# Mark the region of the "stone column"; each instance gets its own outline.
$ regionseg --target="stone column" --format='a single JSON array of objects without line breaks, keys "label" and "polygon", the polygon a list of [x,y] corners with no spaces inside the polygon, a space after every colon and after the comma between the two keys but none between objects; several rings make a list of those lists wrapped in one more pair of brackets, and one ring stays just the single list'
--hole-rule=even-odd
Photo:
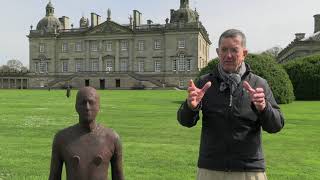
[{"label": "stone column", "polygon": [[120,71],[120,64],[119,66],[120,62],[119,64],[120,49],[120,44],[119,40],[116,40],[115,47],[115,62],[114,67],[115,65],[115,70],[116,72]]}]

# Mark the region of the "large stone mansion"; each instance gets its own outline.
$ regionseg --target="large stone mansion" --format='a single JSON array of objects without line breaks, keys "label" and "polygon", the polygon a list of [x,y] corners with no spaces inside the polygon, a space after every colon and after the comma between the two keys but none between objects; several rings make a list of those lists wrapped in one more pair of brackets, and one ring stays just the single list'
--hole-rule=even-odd
[{"label": "large stone mansion", "polygon": [[198,12],[189,8],[189,0],[180,0],[180,8],[176,10],[170,9],[170,19],[166,18],[163,24],[157,24],[150,20],[142,23],[142,14],[137,10],[133,10],[133,14],[125,25],[112,21],[112,14],[109,8],[107,12],[107,16],[104,20],[99,14],[91,13],[90,20],[83,16],[79,21],[79,27],[75,27],[66,16],[55,18],[54,7],[50,1],[45,8],[46,14],[38,23],[35,30],[31,29],[29,35],[29,58],[30,72],[22,77],[1,77],[0,88],[59,88],[67,86],[77,87],[92,86],[99,89],[114,88],[131,88],[186,87],[188,80],[196,77],[201,68],[205,67],[209,60],[209,47],[211,43],[207,31],[200,21]]},{"label": "large stone mansion", "polygon": [[285,48],[279,53],[277,59],[279,63],[285,63],[296,58],[301,57],[302,57],[314,54],[319,54],[320,52],[320,14],[316,14],[315,16],[314,14],[314,33],[309,36],[305,36],[305,33],[296,33],[295,35],[295,39]]}]

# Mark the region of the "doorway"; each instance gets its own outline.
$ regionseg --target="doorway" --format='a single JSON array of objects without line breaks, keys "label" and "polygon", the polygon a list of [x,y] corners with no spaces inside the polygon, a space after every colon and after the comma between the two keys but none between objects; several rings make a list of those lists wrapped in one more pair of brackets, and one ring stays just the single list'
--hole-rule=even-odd
[{"label": "doorway", "polygon": [[105,79],[100,79],[100,89],[105,89]]},{"label": "doorway", "polygon": [[90,86],[90,81],[91,80],[87,79],[85,81],[85,86]]},{"label": "doorway", "polygon": [[116,80],[116,88],[120,87],[120,79],[116,79],[115,82]]}]

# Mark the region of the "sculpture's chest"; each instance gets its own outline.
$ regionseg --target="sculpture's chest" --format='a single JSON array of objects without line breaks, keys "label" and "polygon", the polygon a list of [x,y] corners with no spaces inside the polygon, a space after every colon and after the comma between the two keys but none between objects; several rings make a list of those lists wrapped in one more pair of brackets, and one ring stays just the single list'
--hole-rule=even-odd
[{"label": "sculpture's chest", "polygon": [[106,165],[109,163],[114,151],[114,146],[111,140],[110,140],[104,136],[89,133],[79,137],[66,145],[63,153],[66,163],[73,165],[71,166],[86,165],[101,166]]}]

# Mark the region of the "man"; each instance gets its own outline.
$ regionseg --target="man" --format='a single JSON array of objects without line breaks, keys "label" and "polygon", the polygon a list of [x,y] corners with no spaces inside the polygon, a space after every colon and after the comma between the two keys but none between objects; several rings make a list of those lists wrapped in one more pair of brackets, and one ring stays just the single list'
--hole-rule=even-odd
[{"label": "man", "polygon": [[66,170],[67,180],[106,180],[108,176],[109,161],[111,165],[112,180],[124,180],[124,177],[122,167],[122,151],[120,139],[117,133],[110,129],[104,127],[96,122],[96,117],[99,110],[99,97],[95,89],[91,87],[85,87],[78,90],[75,108],[79,115],[79,123],[58,132],[55,136],[52,147],[52,153],[51,166],[49,180],[61,180],[61,174],[63,163],[66,165]]},{"label": "man", "polygon": [[71,95],[71,89],[69,85],[67,87],[66,96],[68,99]]},{"label": "man", "polygon": [[190,79],[188,90],[188,96],[186,102],[183,103],[178,111],[178,120],[181,125],[189,127],[195,126],[199,118],[199,110],[202,110],[202,126],[200,148],[198,163],[198,180],[222,180],[226,179],[245,180],[266,180],[264,157],[261,144],[261,128],[270,133],[275,133],[281,130],[284,125],[284,119],[269,87],[266,80],[254,74],[244,60],[248,52],[246,48],[246,40],[245,35],[240,31],[235,29],[231,29],[224,32],[219,39],[219,48],[216,49],[219,59],[218,66],[212,72],[201,77],[196,85]]}]

